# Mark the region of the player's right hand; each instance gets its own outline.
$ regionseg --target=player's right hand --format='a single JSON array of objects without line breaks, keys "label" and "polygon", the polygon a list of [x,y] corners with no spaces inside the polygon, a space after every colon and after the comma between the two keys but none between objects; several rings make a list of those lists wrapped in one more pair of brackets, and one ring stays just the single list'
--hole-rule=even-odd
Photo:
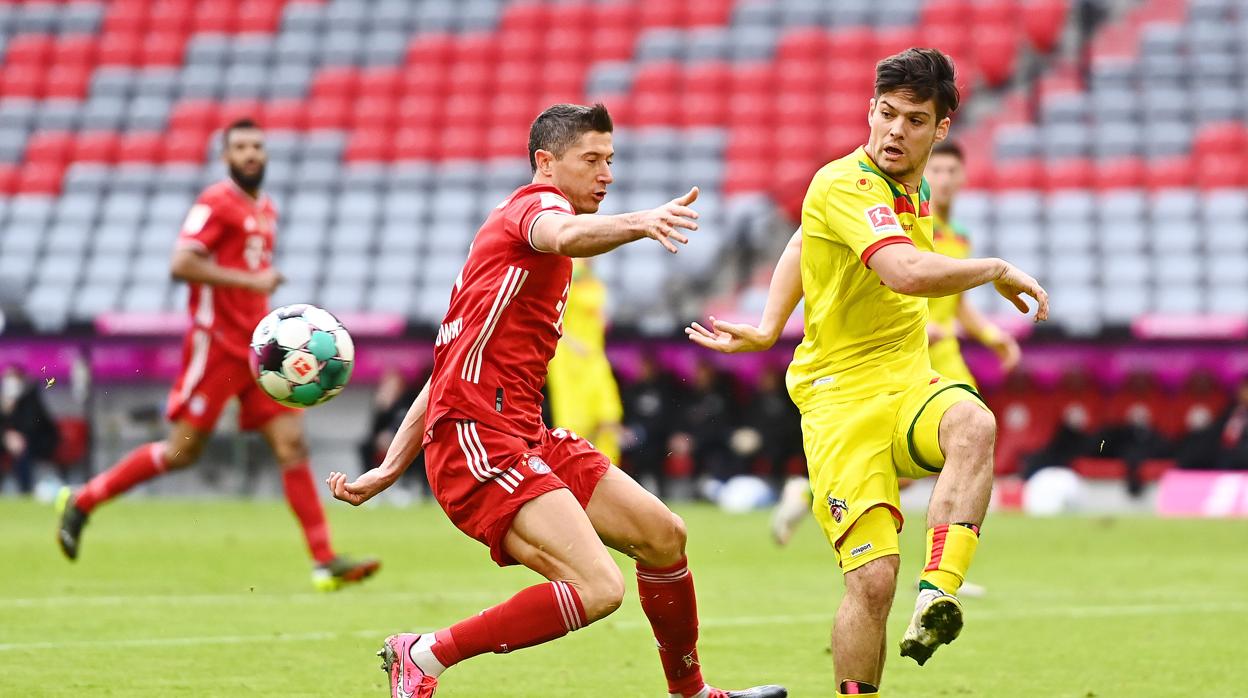
[{"label": "player's right hand", "polygon": [[261,271],[255,272],[253,280],[252,289],[256,292],[265,295],[271,295],[281,283],[285,282],[285,277],[275,270],[270,268]]},{"label": "player's right hand", "polygon": [[702,347],[723,353],[737,353],[763,351],[774,345],[774,340],[757,327],[742,323],[731,323],[718,320],[712,315],[709,321],[714,332],[695,321],[684,330],[690,340]]},{"label": "player's right hand", "polygon": [[688,237],[680,229],[695,231],[699,228],[696,222],[699,214],[689,206],[698,198],[699,188],[695,186],[685,195],[678,197],[659,207],[640,213],[638,224],[644,235],[657,241],[673,254],[677,253],[678,249],[674,243],[688,244]]},{"label": "player's right hand", "polygon": [[373,468],[363,474],[353,482],[348,483],[346,474],[339,472],[331,472],[326,481],[334,497],[355,506],[359,506],[393,484],[393,479],[386,476],[381,468]]},{"label": "player's right hand", "polygon": [[1001,273],[993,283],[997,292],[1008,300],[1021,312],[1025,314],[1030,310],[1025,301],[1021,297],[1022,293],[1035,298],[1038,304],[1035,317],[1036,322],[1048,320],[1049,310],[1049,301],[1047,293],[1034,278],[1006,262]]}]

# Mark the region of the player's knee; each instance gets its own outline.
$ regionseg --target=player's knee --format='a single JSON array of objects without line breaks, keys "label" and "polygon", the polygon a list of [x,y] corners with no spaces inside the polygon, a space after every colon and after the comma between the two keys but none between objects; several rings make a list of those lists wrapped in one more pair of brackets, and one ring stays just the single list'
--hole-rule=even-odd
[{"label": "player's knee", "polygon": [[890,555],[876,559],[846,574],[846,593],[860,604],[862,608],[881,617],[886,617],[891,606],[896,590],[897,577],[899,566],[899,555]]},{"label": "player's knee", "polygon": [[167,469],[176,470],[188,467],[197,461],[202,451],[203,442],[196,439],[188,438],[179,443],[171,441],[165,443],[164,459]]},{"label": "player's knee", "polygon": [[641,563],[654,567],[664,567],[678,563],[684,556],[688,534],[685,523],[681,517],[670,511],[664,516],[656,517],[645,544],[637,558]]},{"label": "player's knee", "polygon": [[309,458],[309,451],[304,440],[299,437],[291,437],[275,442],[274,447],[274,454],[282,469],[296,467],[306,464]]},{"label": "player's knee", "polygon": [[593,622],[609,615],[621,606],[625,591],[624,579],[618,568],[613,563],[608,570],[604,568],[602,572],[576,584],[585,613],[587,622]]},{"label": "player's knee", "polygon": [[951,434],[955,447],[976,451],[989,450],[994,446],[997,430],[995,418],[990,412],[971,402],[962,402],[952,407],[947,416],[952,427]]}]

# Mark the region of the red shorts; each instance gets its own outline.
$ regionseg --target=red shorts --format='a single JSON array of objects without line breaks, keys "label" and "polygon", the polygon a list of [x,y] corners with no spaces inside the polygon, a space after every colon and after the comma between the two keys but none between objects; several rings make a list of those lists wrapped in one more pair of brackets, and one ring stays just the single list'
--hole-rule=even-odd
[{"label": "red shorts", "polygon": [[166,415],[170,422],[187,421],[200,431],[209,432],[213,430],[222,410],[230,398],[237,397],[240,403],[239,428],[246,431],[259,429],[278,415],[298,411],[274,401],[257,384],[247,361],[224,351],[215,346],[210,334],[203,330],[192,330],[184,342],[183,371],[171,390]]},{"label": "red shorts", "polygon": [[568,431],[544,429],[540,441],[535,443],[488,428],[475,422],[447,418],[436,423],[425,452],[427,475],[434,496],[455,525],[469,536],[487,545],[495,562],[502,567],[518,563],[503,550],[503,541],[517,512],[527,502],[547,492],[565,488],[571,491],[582,507],[586,507],[598,483],[610,468],[610,461],[587,441]]}]

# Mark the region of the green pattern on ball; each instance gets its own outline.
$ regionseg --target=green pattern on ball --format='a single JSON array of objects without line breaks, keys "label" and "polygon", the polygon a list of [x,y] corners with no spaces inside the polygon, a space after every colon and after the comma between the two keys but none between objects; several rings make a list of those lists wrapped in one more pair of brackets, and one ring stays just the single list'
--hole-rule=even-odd
[{"label": "green pattern on ball", "polygon": [[299,404],[307,406],[311,406],[317,403],[324,393],[324,391],[318,383],[310,383],[308,384],[296,386],[292,391],[290,400]]},{"label": "green pattern on ball", "polygon": [[344,371],[344,365],[342,361],[337,359],[329,359],[323,366],[318,377],[318,383],[323,389],[328,390],[342,385],[342,375]]},{"label": "green pattern on ball", "polygon": [[306,345],[306,350],[313,354],[318,361],[325,361],[334,356],[337,352],[336,344],[334,336],[330,333],[318,330],[311,333],[311,336]]}]

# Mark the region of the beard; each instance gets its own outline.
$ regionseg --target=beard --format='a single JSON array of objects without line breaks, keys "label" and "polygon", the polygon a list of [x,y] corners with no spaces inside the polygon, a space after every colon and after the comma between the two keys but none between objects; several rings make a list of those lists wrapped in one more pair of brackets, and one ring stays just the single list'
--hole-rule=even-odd
[{"label": "beard", "polygon": [[265,165],[262,164],[254,174],[250,175],[246,174],[243,170],[232,165],[229,166],[229,174],[232,180],[239,186],[245,190],[257,190],[260,186],[264,178],[265,170]]}]

